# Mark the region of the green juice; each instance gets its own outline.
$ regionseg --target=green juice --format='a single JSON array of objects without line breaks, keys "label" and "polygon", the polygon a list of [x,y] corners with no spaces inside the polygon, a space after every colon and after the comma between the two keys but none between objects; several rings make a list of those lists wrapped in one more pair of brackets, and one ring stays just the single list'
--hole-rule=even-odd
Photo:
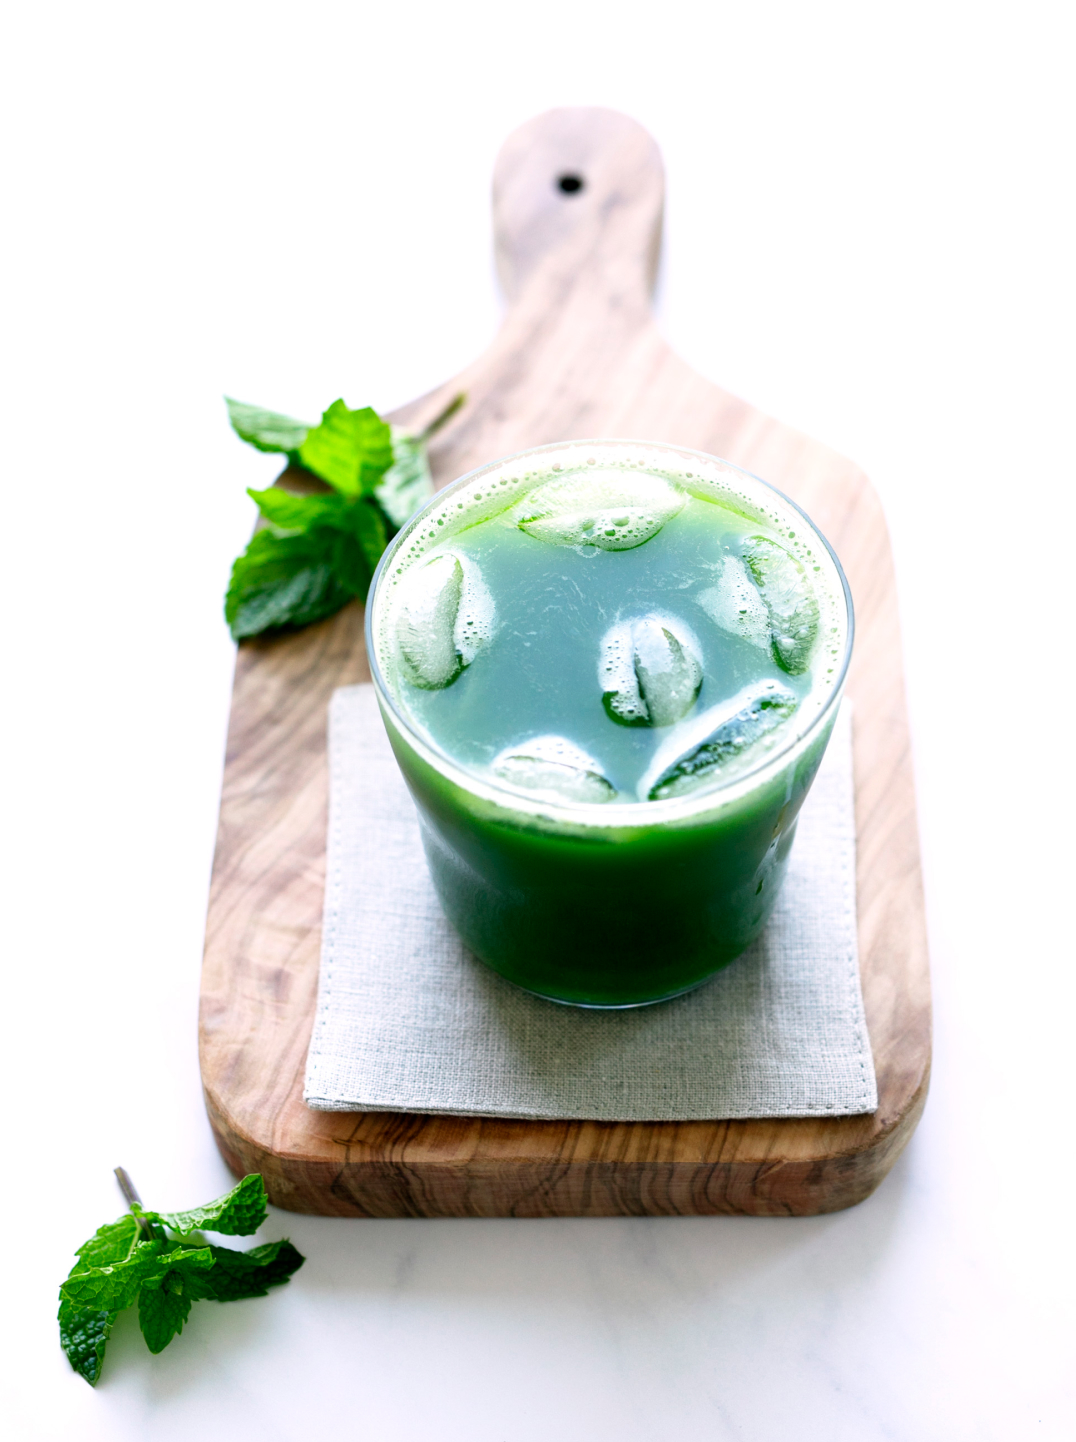
[{"label": "green juice", "polygon": [[755,478],[700,453],[627,441],[550,446],[485,467],[444,490],[398,536],[382,560],[367,609],[368,649],[389,738],[418,808],[430,871],[446,914],[474,953],[503,976],[544,997],[575,1004],[610,1007],[645,1004],[689,990],[738,956],[759,933],[777,898],[800,808],[827,742],[851,649],[851,609],[843,573],[822,537],[792,503]]}]

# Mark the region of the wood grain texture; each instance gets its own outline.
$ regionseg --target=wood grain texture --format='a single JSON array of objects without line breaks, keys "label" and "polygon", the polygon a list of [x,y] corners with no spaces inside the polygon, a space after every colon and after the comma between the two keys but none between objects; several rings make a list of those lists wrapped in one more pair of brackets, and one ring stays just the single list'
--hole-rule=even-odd
[{"label": "wood grain texture", "polygon": [[[290,638],[243,643],[237,661],[202,980],[200,1046],[207,1109],[222,1153],[234,1172],[260,1171],[274,1203],[292,1210],[352,1216],[517,1216],[704,1213],[807,1214],[837,1210],[862,1200],[878,1185],[910,1136],[924,1104],[930,1063],[930,998],[916,819],[891,552],[879,500],[856,466],[705,381],[669,350],[651,318],[650,289],[660,242],[664,174],[656,145],[639,125],[610,111],[572,108],[542,115],[509,137],[496,166],[492,203],[498,263],[510,305],[501,330],[489,350],[466,371],[392,417],[413,425],[426,422],[462,387],[469,403],[434,443],[431,459],[439,484],[504,454],[551,441],[619,436],[688,445],[725,458],[775,483],[808,511],[841,555],[855,599],[858,633],[848,690],[854,700],[859,933],[864,996],[881,1100],[875,1115],[845,1118],[613,1124],[312,1112],[302,1102],[303,1072],[315,1005],[324,876],[327,801],[326,710],[333,688],[368,678],[359,606]],[[565,196],[555,179],[567,171],[585,177],[584,190]]]}]

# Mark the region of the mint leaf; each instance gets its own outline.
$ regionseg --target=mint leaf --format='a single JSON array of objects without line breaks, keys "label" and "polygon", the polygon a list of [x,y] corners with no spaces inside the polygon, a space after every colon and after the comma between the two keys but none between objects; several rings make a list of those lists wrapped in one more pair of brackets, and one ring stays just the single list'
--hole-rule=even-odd
[{"label": "mint leaf", "polygon": [[[107,1341],[118,1311],[79,1306],[61,1293],[58,1318],[61,1345],[74,1369],[91,1385],[95,1385],[100,1375]],[[69,1279],[98,1268],[124,1262],[132,1255],[141,1235],[139,1222],[129,1211],[114,1222],[102,1226],[77,1252],[77,1260],[69,1274]]]},{"label": "mint leaf", "polygon": [[61,1345],[73,1368],[93,1387],[100,1376],[107,1341],[118,1312],[81,1308],[61,1297],[58,1318]]},{"label": "mint leaf", "polygon": [[425,444],[421,438],[394,426],[391,430],[393,453],[393,463],[374,490],[374,496],[395,529],[400,529],[421,506],[433,495],[434,491]]},{"label": "mint leaf", "polygon": [[290,454],[298,451],[310,429],[309,425],[284,415],[239,402],[229,397],[225,397],[230,423],[240,438],[264,452],[281,452]]},{"label": "mint leaf", "polygon": [[61,1285],[61,1297],[81,1308],[118,1312],[133,1304],[143,1284],[148,1281],[158,1280],[181,1261],[209,1266],[214,1262],[208,1247],[193,1249],[172,1246],[168,1242],[139,1242],[131,1258],[119,1263],[90,1269],[70,1277]]},{"label": "mint leaf", "polygon": [[393,463],[393,448],[390,427],[369,407],[351,411],[341,398],[334,402],[324,413],[320,424],[309,432],[298,448],[298,458],[301,464],[346,496],[369,495]]},{"label": "mint leaf", "polygon": [[85,1243],[76,1251],[79,1260],[71,1270],[69,1276],[122,1261],[132,1253],[141,1233],[138,1222],[131,1212],[127,1212],[113,1223],[105,1224]]},{"label": "mint leaf", "polygon": [[333,531],[324,530],[308,535],[282,537],[263,529],[255,534],[244,553],[234,563],[225,602],[225,617],[235,641],[280,628],[302,626],[332,615],[351,599],[354,593],[336,579],[331,566],[336,545]]},{"label": "mint leaf", "polygon": [[434,491],[427,453],[428,441],[465,405],[466,393],[459,393],[449,403],[420,433],[416,434],[404,428],[392,426],[393,464],[375,490],[375,497],[394,528],[398,530],[432,497]]},{"label": "mint leaf", "polygon": [[346,513],[350,504],[345,498],[335,493],[320,495],[297,495],[277,485],[262,491],[248,489],[248,493],[257,505],[261,514],[273,525],[282,530],[302,533],[321,525],[346,526]]},{"label": "mint leaf", "polygon": [[283,1239],[242,1252],[217,1246],[210,1246],[214,1259],[213,1269],[199,1274],[197,1283],[202,1295],[221,1302],[238,1300],[266,1295],[269,1289],[285,1284],[306,1260],[288,1240]]},{"label": "mint leaf", "polygon": [[[267,528],[256,532],[243,555],[234,563],[225,603],[225,616],[235,641],[285,627],[300,627],[332,615],[355,596],[365,600],[372,575],[386,543],[386,530],[381,515],[372,503],[361,499],[349,502],[337,497],[292,497],[296,502],[330,502],[328,507],[291,507],[277,496],[264,503],[279,519],[300,522],[304,515],[316,523],[306,533],[281,535]],[[262,491],[256,498],[261,506],[267,493]]]},{"label": "mint leaf", "polygon": [[246,1175],[229,1193],[201,1207],[179,1212],[158,1214],[160,1219],[169,1229],[181,1233],[209,1230],[226,1235],[251,1235],[267,1218],[267,1200],[263,1180],[258,1173]]},{"label": "mint leaf", "polygon": [[370,580],[387,543],[387,535],[384,521],[373,503],[362,501],[350,508],[348,513],[349,537],[357,541],[365,566],[365,581],[359,581],[357,571],[349,571],[342,564],[338,573],[341,580],[352,586],[354,593],[365,600]]},{"label": "mint leaf", "polygon": [[173,1270],[163,1278],[147,1283],[142,1287],[138,1300],[139,1325],[150,1353],[159,1354],[181,1330],[188,1317],[194,1297],[184,1288],[182,1274]]},{"label": "mint leaf", "polygon": [[331,564],[335,578],[348,595],[365,601],[374,570],[386,543],[386,533],[384,523],[378,511],[369,503],[361,501],[349,509],[349,530],[334,533]]},{"label": "mint leaf", "polygon": [[85,1268],[74,1273],[60,1286],[61,1297],[80,1307],[98,1310],[120,1311],[133,1303],[144,1278],[163,1269],[156,1262],[166,1244],[155,1241],[137,1243],[132,1253],[123,1260],[105,1265]]},{"label": "mint leaf", "polygon": [[[140,1326],[150,1352],[159,1353],[182,1328],[189,1314],[192,1302],[206,1295],[202,1281],[215,1265],[211,1247],[172,1254],[176,1264],[163,1275],[147,1279],[143,1284],[138,1297]],[[234,1201],[237,1208],[233,1220],[239,1225],[245,1225],[254,1214],[251,1204],[249,1187],[245,1197],[234,1198],[242,1184],[231,1193],[197,1212],[204,1212],[218,1222],[228,1219],[228,1202]],[[196,1213],[176,1214],[185,1218]],[[264,1215],[264,1189],[262,1189],[263,1211]]]}]

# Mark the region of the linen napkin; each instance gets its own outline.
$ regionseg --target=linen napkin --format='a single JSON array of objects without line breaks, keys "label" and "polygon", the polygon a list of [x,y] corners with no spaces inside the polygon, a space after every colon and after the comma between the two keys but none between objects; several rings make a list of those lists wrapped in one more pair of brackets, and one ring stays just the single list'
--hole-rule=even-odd
[{"label": "linen napkin", "polygon": [[371,685],[336,690],[329,716],[330,804],[326,888],[318,1000],[306,1071],[305,1101],[313,1108],[332,1111],[381,1110],[520,1118],[662,1121],[855,1114],[875,1111],[878,1098],[858,972],[851,716],[845,701],[816,781],[804,804],[781,896],[766,930],[749,951],[693,993],[651,1006],[623,1011],[584,1011],[535,998],[497,976],[470,955],[442,913],[428,874],[414,806],[387,741]]}]

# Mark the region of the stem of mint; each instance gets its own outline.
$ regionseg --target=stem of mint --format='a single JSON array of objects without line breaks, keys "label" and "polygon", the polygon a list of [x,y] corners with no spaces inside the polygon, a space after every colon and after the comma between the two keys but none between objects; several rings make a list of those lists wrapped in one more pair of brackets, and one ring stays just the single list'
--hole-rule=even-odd
[{"label": "stem of mint", "polygon": [[445,409],[436,416],[419,434],[417,438],[423,444],[427,443],[458,411],[465,404],[467,396],[464,391],[455,396]]},{"label": "stem of mint", "polygon": [[[129,1175],[123,1167],[116,1167],[114,1172],[121,1190],[131,1210],[142,1207],[141,1199]],[[155,1234],[151,1223],[135,1211],[136,1220],[145,1240],[156,1240]]]}]

